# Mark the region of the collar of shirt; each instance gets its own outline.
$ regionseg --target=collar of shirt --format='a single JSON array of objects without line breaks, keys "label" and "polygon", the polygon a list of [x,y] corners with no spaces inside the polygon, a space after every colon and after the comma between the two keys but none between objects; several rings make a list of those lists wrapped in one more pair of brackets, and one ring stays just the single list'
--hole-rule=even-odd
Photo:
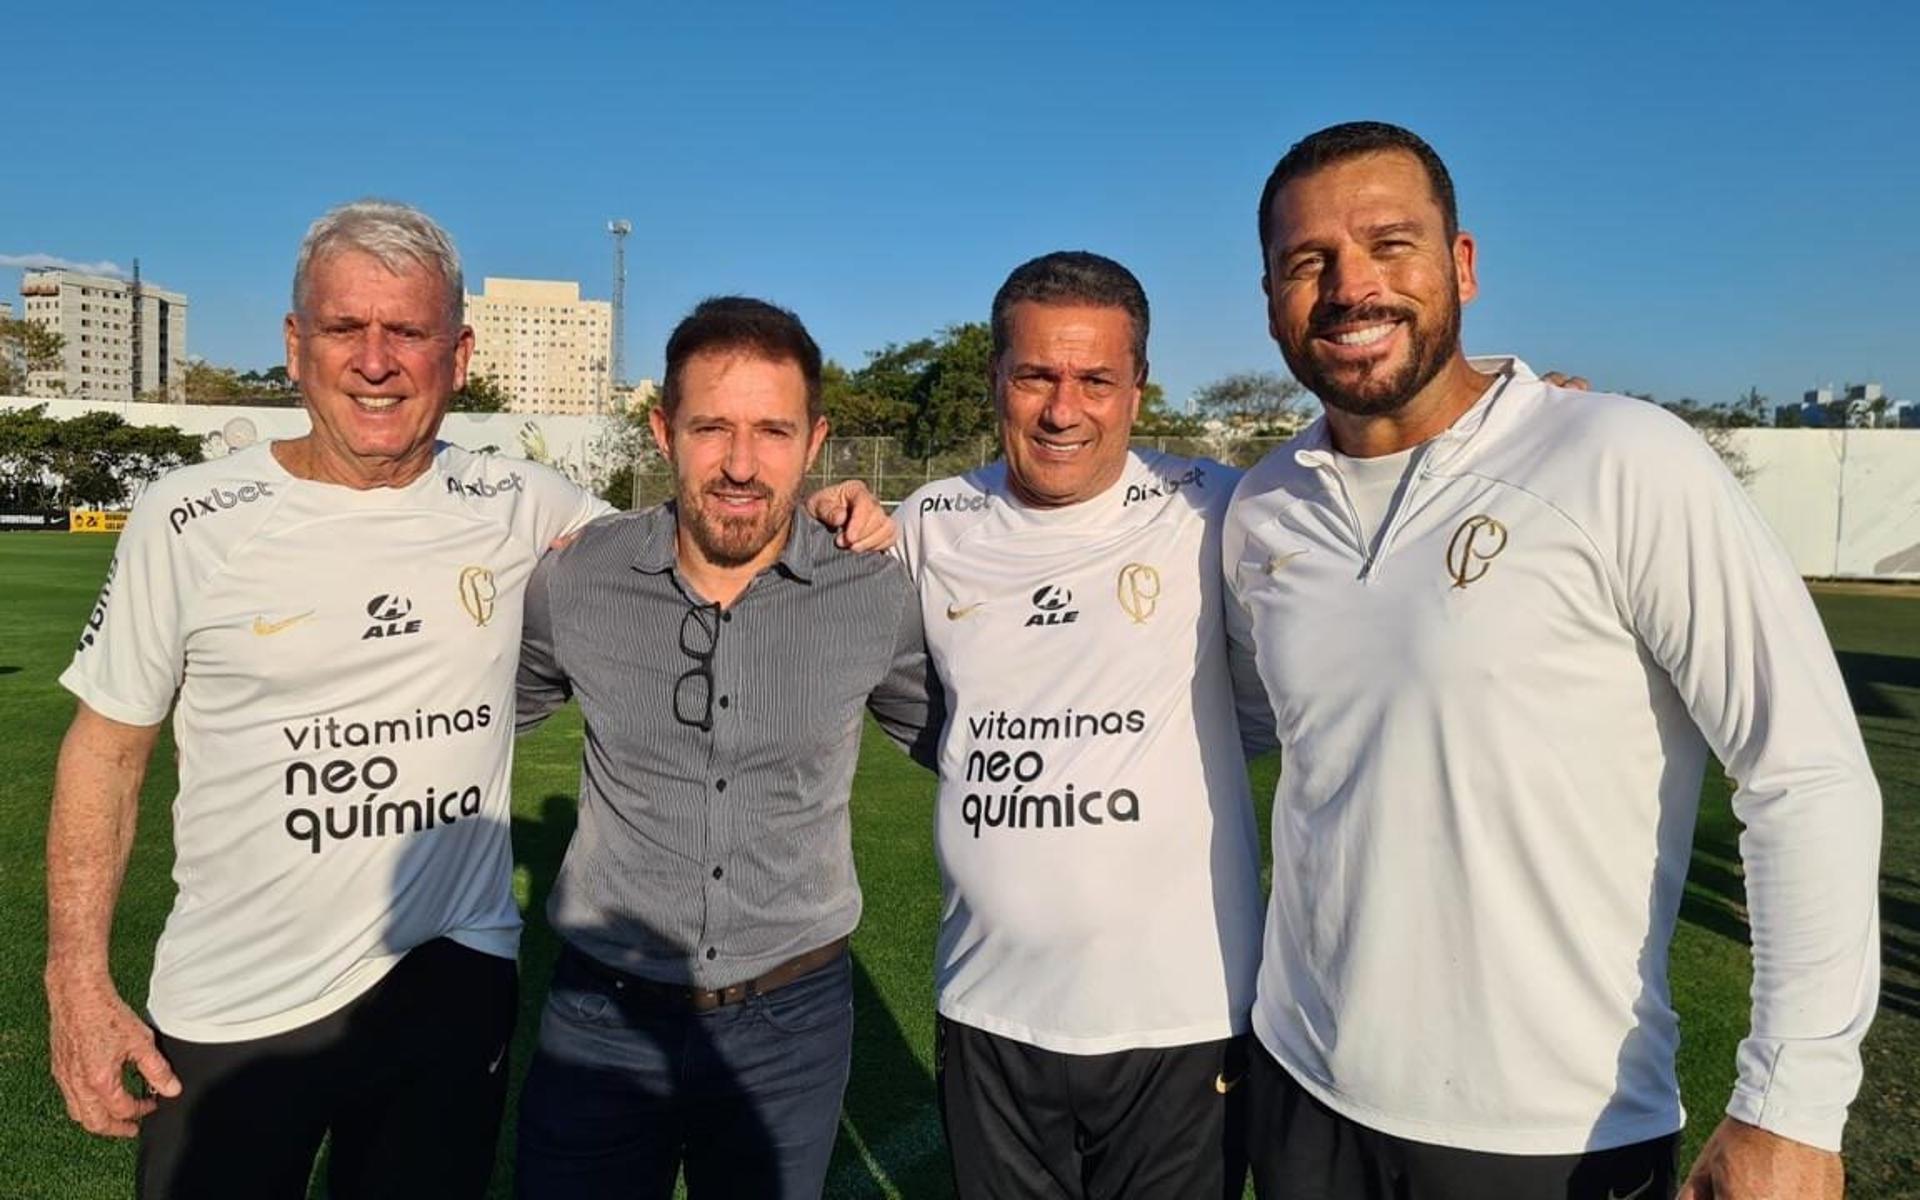
[{"label": "collar of shirt", "polygon": [[[812,584],[821,557],[834,550],[833,534],[809,515],[803,502],[796,503],[785,546],[772,568],[798,583]],[[642,514],[632,566],[641,572],[657,574],[672,571],[677,565],[677,504],[666,502]]]},{"label": "collar of shirt", "polygon": [[[1486,421],[1501,394],[1510,382],[1538,381],[1533,369],[1516,356],[1469,357],[1469,364],[1479,372],[1495,376],[1494,380],[1469,409],[1450,426],[1425,444],[1435,449],[1422,456],[1424,467],[1433,468],[1441,465],[1436,459],[1444,447],[1459,447],[1470,441]],[[1302,466],[1317,467],[1334,464],[1336,453],[1324,413],[1299,435],[1293,458]]]}]

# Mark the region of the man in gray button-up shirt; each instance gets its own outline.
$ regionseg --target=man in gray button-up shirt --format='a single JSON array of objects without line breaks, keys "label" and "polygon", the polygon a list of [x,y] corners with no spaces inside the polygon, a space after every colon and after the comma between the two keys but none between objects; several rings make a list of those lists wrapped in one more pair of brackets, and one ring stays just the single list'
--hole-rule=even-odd
[{"label": "man in gray button-up shirt", "polygon": [[912,583],[894,558],[838,551],[829,532],[792,516],[803,476],[827,431],[819,410],[820,352],[793,314],[757,301],[729,297],[702,303],[668,341],[666,385],[652,431],[676,471],[675,503],[600,520],[539,567],[529,585],[519,688],[522,729],[576,696],[586,721],[579,823],[548,906],[563,946],[519,1116],[519,1183],[522,1196],[668,1195],[682,1163],[694,1195],[817,1196],[830,1156],[851,1048],[851,969],[844,945],[860,916],[847,809],[866,707],[893,738],[931,766],[941,717]]}]

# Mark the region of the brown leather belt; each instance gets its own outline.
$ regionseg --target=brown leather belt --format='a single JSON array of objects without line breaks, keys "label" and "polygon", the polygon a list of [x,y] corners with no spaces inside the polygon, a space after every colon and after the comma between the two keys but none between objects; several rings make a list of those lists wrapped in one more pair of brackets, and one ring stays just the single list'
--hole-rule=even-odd
[{"label": "brown leather belt", "polygon": [[848,938],[843,937],[784,961],[755,978],[717,989],[702,989],[651,980],[616,969],[564,942],[563,949],[589,973],[610,984],[616,992],[645,1004],[681,1011],[703,1013],[777,990],[834,961],[847,952]]}]

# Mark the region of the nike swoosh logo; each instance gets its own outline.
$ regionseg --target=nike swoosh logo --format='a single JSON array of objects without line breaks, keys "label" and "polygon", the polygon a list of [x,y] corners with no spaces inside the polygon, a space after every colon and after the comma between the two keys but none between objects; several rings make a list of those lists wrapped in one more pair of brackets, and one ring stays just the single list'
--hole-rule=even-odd
[{"label": "nike swoosh logo", "polygon": [[947,607],[946,614],[949,620],[957,621],[965,618],[984,606],[985,602],[977,602],[962,606],[958,606],[950,603]]},{"label": "nike swoosh logo", "polygon": [[1294,560],[1308,553],[1308,550],[1303,549],[1281,554],[1277,554],[1270,557],[1264,567],[1265,572],[1271,576],[1276,575]]},{"label": "nike swoosh logo", "polygon": [[270,622],[257,615],[252,626],[253,633],[260,636],[270,636],[281,632],[313,615],[313,609],[309,611],[280,621]]},{"label": "nike swoosh logo", "polygon": [[1245,1079],[1245,1074],[1229,1080],[1222,1074],[1217,1074],[1214,1086],[1217,1093],[1224,1095],[1229,1093]]},{"label": "nike swoosh logo", "polygon": [[1607,1196],[1608,1200],[1636,1200],[1646,1194],[1653,1184],[1658,1172],[1651,1176],[1641,1186],[1628,1193],[1616,1194],[1610,1186]]}]

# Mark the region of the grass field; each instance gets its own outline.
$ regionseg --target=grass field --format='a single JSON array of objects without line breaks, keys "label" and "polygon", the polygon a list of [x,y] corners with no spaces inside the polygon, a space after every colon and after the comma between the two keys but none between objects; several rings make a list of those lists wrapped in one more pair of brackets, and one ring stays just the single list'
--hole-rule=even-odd
[{"label": "grass field", "polygon": [[[0,1190],[0,1197],[81,1200],[128,1195],[132,1145],[90,1138],[68,1122],[46,1069],[46,1021],[40,981],[44,940],[42,848],[48,790],[57,744],[73,705],[53,681],[68,660],[110,554],[110,540],[63,534],[0,535],[0,928]],[[930,844],[931,779],[872,737],[855,780],[855,839],[868,908],[856,947],[857,1031],[855,1066],[829,1189],[833,1197],[943,1197],[949,1194],[931,1085],[931,952],[939,896]],[[1838,588],[1817,597],[1849,684],[1886,798],[1886,846],[1881,878],[1886,974],[1879,1017],[1866,1045],[1866,1083],[1847,1134],[1852,1195],[1866,1199],[1920,1196],[1920,596]],[[1716,1120],[1731,1082],[1734,1046],[1745,1027],[1749,976],[1735,825],[1719,778],[1708,782],[1672,973],[1685,1036],[1680,1065],[1689,1113],[1688,1153]],[[520,744],[513,829],[519,894],[530,916],[523,957],[526,985],[516,1062],[524,1065],[555,944],[541,912],[571,830],[580,727],[569,711]],[[152,948],[171,900],[169,806],[173,773],[171,747],[164,739],[143,798],[143,817],[114,932],[114,964],[122,992],[137,1005],[144,995]],[[1274,764],[1256,765],[1256,797],[1270,797]],[[495,1193],[508,1195],[509,1165],[503,1152]]]}]

